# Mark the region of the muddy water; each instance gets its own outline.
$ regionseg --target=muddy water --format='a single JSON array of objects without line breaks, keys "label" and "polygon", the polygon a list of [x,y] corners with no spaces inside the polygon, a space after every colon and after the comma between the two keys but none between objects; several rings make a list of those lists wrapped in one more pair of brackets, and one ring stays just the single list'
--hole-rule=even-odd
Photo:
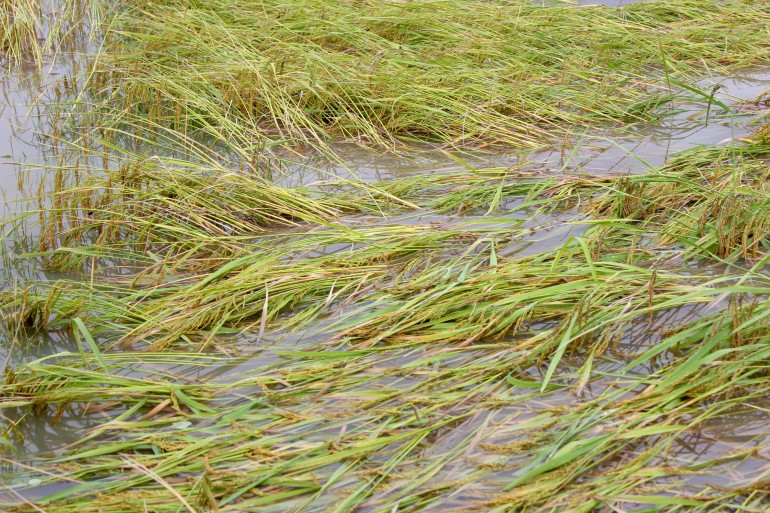
[{"label": "muddy water", "polygon": [[766,91],[770,82],[770,72],[759,71],[739,77],[728,79],[716,79],[699,85],[702,89],[708,91],[718,86],[715,97],[718,101],[734,107],[727,111],[716,105],[702,104],[692,105],[682,104],[672,106],[676,113],[666,118],[659,124],[635,126],[633,135],[620,135],[612,128],[607,128],[605,133],[576,133],[566,140],[561,147],[537,155],[548,168],[601,176],[643,172],[659,166],[676,153],[693,149],[699,146],[711,146],[731,143],[751,133],[755,117],[749,112],[743,112],[740,108],[744,100],[755,98]]},{"label": "muddy water", "polygon": [[51,150],[43,141],[41,135],[50,129],[46,125],[45,101],[51,97],[50,87],[66,72],[67,64],[52,65],[46,62],[41,70],[32,65],[4,75],[0,74],[0,187],[4,202],[4,208],[14,211],[13,201],[33,196],[37,188],[37,180],[41,175],[40,171],[33,174],[29,171],[50,163]]}]

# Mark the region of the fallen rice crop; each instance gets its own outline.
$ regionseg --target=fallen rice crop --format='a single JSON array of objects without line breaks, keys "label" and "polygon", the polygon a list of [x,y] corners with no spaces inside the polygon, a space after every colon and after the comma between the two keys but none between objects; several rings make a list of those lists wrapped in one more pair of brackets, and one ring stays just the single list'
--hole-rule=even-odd
[{"label": "fallen rice crop", "polygon": [[538,147],[556,142],[585,125],[631,125],[668,116],[681,101],[698,102],[707,110],[714,98],[696,80],[762,63],[768,49],[767,25],[770,11],[764,2],[710,2],[682,0],[631,5],[622,9],[545,7],[526,2],[408,2],[250,1],[208,2],[123,0],[116,16],[102,25],[109,50],[100,54],[82,87],[91,94],[76,94],[68,109],[76,113],[62,129],[90,138],[125,141],[126,136],[158,141],[158,152],[180,147],[211,159],[226,155],[264,174],[263,155],[276,145],[307,151],[307,146],[330,152],[329,142],[344,140],[405,152],[409,141],[430,141],[452,147]]},{"label": "fallen rice crop", "polygon": [[[371,182],[337,177],[297,186],[278,185],[263,165],[281,154],[346,138],[381,147],[418,140],[453,146],[549,144],[573,130],[655,119],[688,101],[702,119],[715,99],[696,81],[709,73],[760,64],[767,44],[767,8],[763,2],[648,2],[619,9],[506,2],[209,2],[127,0],[99,25],[104,46],[76,82],[78,101],[61,97],[51,137],[65,149],[49,167],[54,180],[19,214],[4,220],[5,260],[16,266],[0,296],[2,335],[16,351],[38,338],[69,340],[68,349],[6,366],[0,393],[0,459],[6,467],[0,501],[6,511],[92,512],[317,511],[763,511],[768,501],[768,376],[770,149],[760,115],[752,138],[693,148],[644,173],[600,176],[546,169],[535,154],[509,167],[474,168],[459,159],[451,170]],[[62,279],[40,279],[40,272],[66,273]]]}]

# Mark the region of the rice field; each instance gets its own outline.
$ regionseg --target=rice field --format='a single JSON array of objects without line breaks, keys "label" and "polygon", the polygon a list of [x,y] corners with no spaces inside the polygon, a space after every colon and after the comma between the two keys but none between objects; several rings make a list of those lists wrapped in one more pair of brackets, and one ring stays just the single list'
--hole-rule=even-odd
[{"label": "rice field", "polygon": [[168,512],[766,512],[770,503],[770,144],[770,3],[743,1],[672,0],[606,5],[528,1],[94,0],[75,2],[0,0],[0,122],[0,185],[3,191],[0,351],[5,374],[0,390],[0,510],[93,513]]}]

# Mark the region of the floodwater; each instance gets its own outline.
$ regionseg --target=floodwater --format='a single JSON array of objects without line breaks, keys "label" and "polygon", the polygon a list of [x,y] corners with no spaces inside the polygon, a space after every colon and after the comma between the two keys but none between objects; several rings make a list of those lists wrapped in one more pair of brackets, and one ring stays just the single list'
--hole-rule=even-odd
[{"label": "floodwater", "polygon": [[63,63],[55,66],[44,65],[42,71],[31,65],[4,75],[0,68],[0,188],[4,202],[4,208],[13,211],[13,201],[32,196],[36,191],[37,186],[36,179],[41,175],[30,176],[29,170],[50,163],[51,151],[41,136],[49,129],[46,125],[45,101],[51,96],[50,87],[66,72],[67,66]]},{"label": "floodwater", "polygon": [[[575,175],[606,175],[638,173],[661,164],[675,153],[703,145],[724,144],[750,134],[755,113],[741,111],[737,105],[766,91],[770,73],[761,69],[738,78],[713,80],[721,86],[714,98],[737,107],[728,111],[699,104],[674,106],[679,112],[657,126],[638,126],[632,134],[608,127],[601,133],[575,134],[559,146],[527,155],[467,153],[460,156],[467,165],[483,167],[519,165],[524,158],[546,174]],[[534,399],[522,395],[503,408],[479,408],[474,414],[442,430],[423,451],[426,462],[452,452],[471,432],[480,440],[468,445],[462,459],[432,476],[429,485],[465,478],[479,468],[500,468],[472,487],[464,488],[441,507],[461,507],[478,496],[501,490],[510,481],[513,464],[518,462],[491,448],[508,447],[520,440],[517,424],[563,407],[576,406],[583,400],[563,387]],[[319,347],[321,326],[313,326],[298,333],[262,338],[255,344],[253,335],[236,336],[226,348],[230,355],[198,355],[149,361],[139,353],[125,352],[120,369],[124,376],[140,379],[162,376],[182,382],[223,388],[220,402],[229,408],[241,398],[261,393],[253,384],[240,384],[243,376],[280,376],[280,369],[290,368],[302,350]],[[35,69],[23,69],[0,79],[0,188],[4,200],[3,215],[11,216],[21,207],[17,200],[32,197],[52,153],[41,136],[47,125],[43,104],[50,86],[64,69],[48,66],[42,75]],[[724,485],[750,479],[767,468],[767,425],[769,405],[759,402],[731,411],[682,435],[659,464],[703,461],[742,449],[748,454],[740,462],[727,462],[716,471],[687,477],[687,486]],[[474,362],[496,362],[504,358],[508,349],[492,345],[444,356],[442,348],[393,352],[386,363],[374,356],[351,375],[360,388],[323,397],[328,413],[352,415],[348,401],[355,396],[406,394],[393,402],[400,408],[411,403],[410,390],[418,388],[430,374],[430,365],[415,362],[430,361],[448,367]],[[315,157],[282,169],[274,178],[283,185],[309,185],[334,178],[381,181],[398,177],[458,169],[461,165],[441,151],[430,148],[407,157],[339,146],[344,165]],[[4,411],[2,420],[16,423],[20,441],[1,460],[9,473],[20,471],[20,465],[39,457],[62,456],[86,434],[91,434],[120,411],[101,410],[81,404],[29,417],[18,411]],[[576,212],[568,211],[533,219],[518,211],[509,222],[530,232],[499,251],[501,256],[530,254],[560,246],[571,237],[579,236],[585,226],[571,223]],[[56,333],[8,336],[0,333],[0,360],[5,368],[47,357],[57,363],[77,360],[81,346],[70,336]],[[387,219],[352,217],[340,220],[346,226],[443,224],[448,227],[487,223],[484,213],[472,212],[459,217],[425,210]],[[606,377],[586,385],[585,396],[595,398],[612,386],[613,378],[625,363],[614,357],[596,363],[596,372]],[[70,486],[68,484],[40,485],[38,478],[30,478],[22,495],[31,500]],[[630,356],[657,342],[653,334],[642,342],[621,343],[618,351]],[[693,311],[669,312],[656,323],[676,323],[698,313]],[[302,443],[324,442],[328,432],[307,430]],[[584,362],[564,359],[568,383]],[[545,368],[528,370],[532,382],[542,380]],[[604,4],[618,6],[632,2],[615,1]],[[12,280],[5,276],[5,286],[12,286]],[[558,385],[563,376],[556,375],[553,381]],[[636,372],[655,372],[650,367]],[[121,435],[111,434],[106,439],[116,439]]]}]

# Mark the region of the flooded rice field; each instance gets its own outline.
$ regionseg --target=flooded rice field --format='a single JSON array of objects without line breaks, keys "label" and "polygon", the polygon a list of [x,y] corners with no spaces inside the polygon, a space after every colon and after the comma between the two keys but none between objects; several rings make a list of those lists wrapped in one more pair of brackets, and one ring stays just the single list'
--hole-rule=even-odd
[{"label": "flooded rice field", "polygon": [[0,7],[0,189],[3,197],[0,350],[5,379],[0,387],[0,510],[11,512],[140,512],[767,511],[770,473],[769,407],[770,181],[768,40],[770,7],[739,2],[446,2],[349,5],[343,2],[222,2],[179,0],[57,3],[14,0]]}]

